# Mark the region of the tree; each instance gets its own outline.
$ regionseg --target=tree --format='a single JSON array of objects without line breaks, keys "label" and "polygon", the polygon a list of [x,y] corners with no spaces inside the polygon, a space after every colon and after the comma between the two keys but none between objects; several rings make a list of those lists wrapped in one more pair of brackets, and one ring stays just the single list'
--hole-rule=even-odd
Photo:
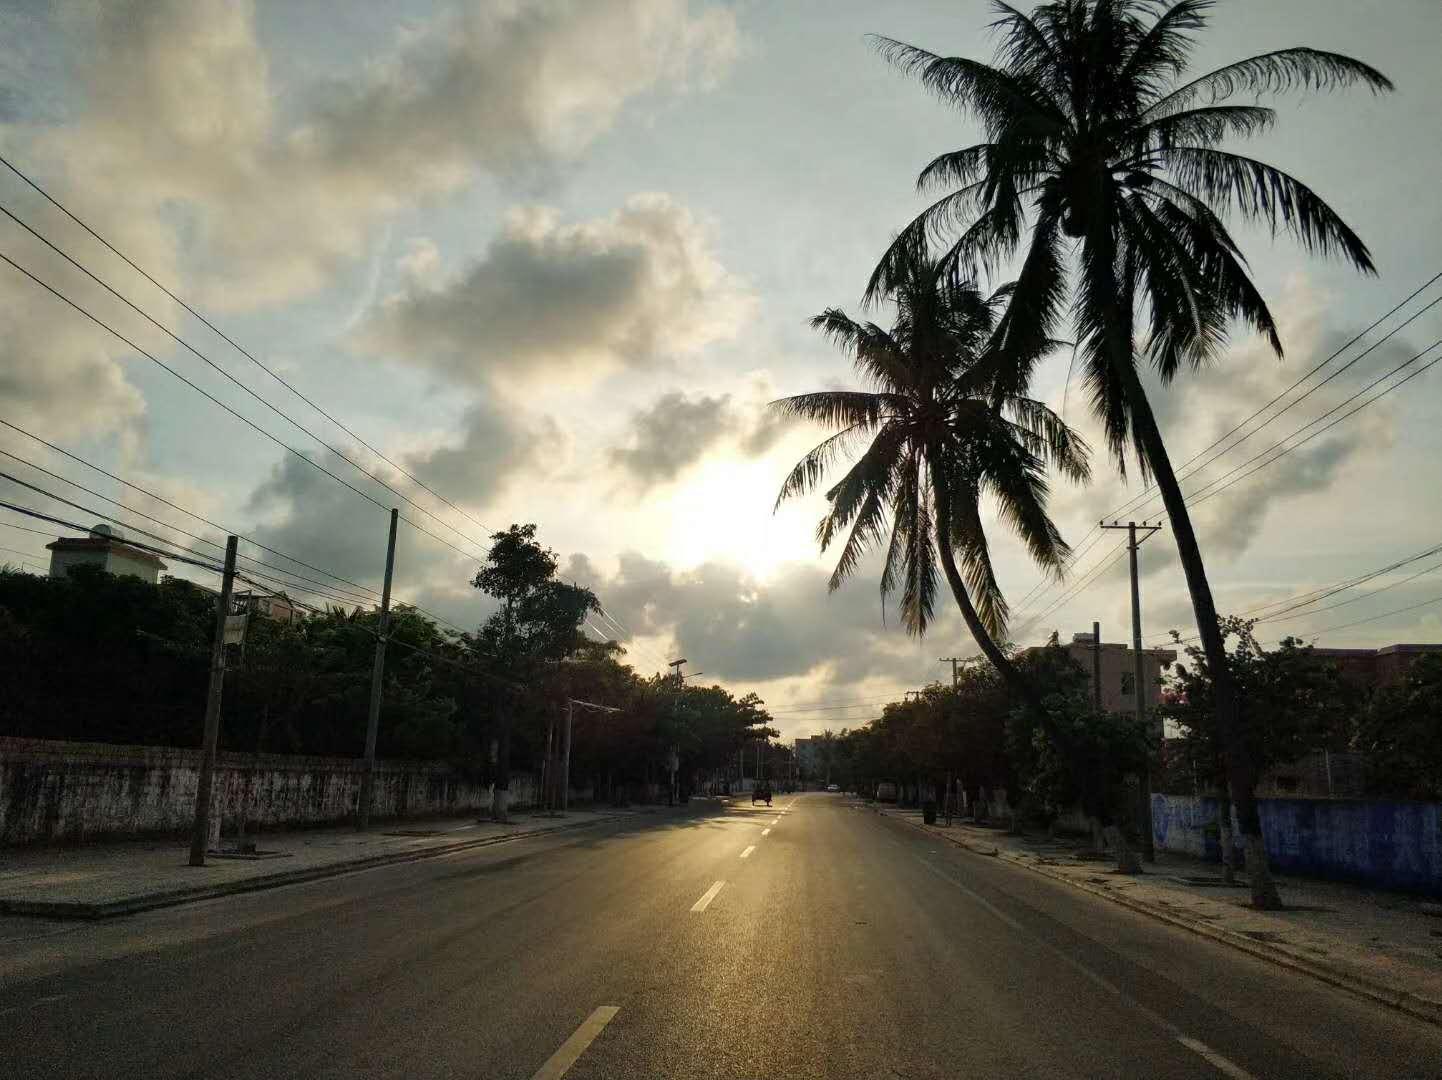
[{"label": "tree", "polygon": [[[1205,651],[1194,644],[1185,650],[1191,665],[1177,664],[1170,703],[1162,708],[1162,716],[1175,722],[1181,730],[1181,755],[1199,780],[1225,789],[1219,824],[1222,833],[1224,865],[1230,880],[1232,865],[1229,849],[1231,806],[1240,791],[1252,800],[1260,777],[1271,767],[1293,761],[1323,746],[1338,750],[1348,742],[1348,728],[1360,704],[1356,691],[1341,676],[1337,666],[1294,638],[1285,638],[1275,650],[1265,650],[1254,636],[1255,621],[1232,616],[1220,620],[1224,641],[1236,640],[1226,657],[1228,673],[1239,695],[1242,738],[1249,771],[1240,783],[1227,766],[1225,748],[1217,722],[1215,672]],[[1265,842],[1259,827],[1258,842]]]},{"label": "tree", "polygon": [[[1223,220],[1228,213],[1293,234],[1310,253],[1339,254],[1363,272],[1375,272],[1367,246],[1325,201],[1300,181],[1275,167],[1222,148],[1225,141],[1264,133],[1276,119],[1273,110],[1255,103],[1227,104],[1235,96],[1364,85],[1377,92],[1393,88],[1379,71],[1348,56],[1301,47],[1260,54],[1189,80],[1183,78],[1196,33],[1204,28],[1212,0],[1181,0],[1163,9],[1142,0],[1054,0],[1026,14],[1006,3],[994,2],[1001,39],[995,64],[939,55],[893,39],[877,38],[882,54],[933,92],[979,119],[987,141],[938,156],[920,172],[919,188],[948,191],[902,231],[873,274],[867,296],[876,300],[909,277],[912,251],[963,226],[940,261],[956,280],[1026,251],[1000,335],[1015,357],[1037,356],[1034,341],[1054,334],[1070,294],[1086,384],[1119,471],[1131,447],[1142,475],[1158,486],[1176,539],[1203,646],[1217,675],[1216,710],[1231,783],[1241,789],[1253,767],[1246,759],[1236,688],[1229,682],[1216,610],[1189,514],[1138,370],[1139,347],[1163,383],[1217,358],[1233,318],[1246,321],[1282,355],[1276,324]],[[1234,790],[1248,850],[1254,905],[1281,906],[1263,853],[1255,801]],[[1075,289],[1068,266],[1068,245],[1076,244]],[[1023,367],[1015,377],[1022,386],[1031,372]]]},{"label": "tree", "polygon": [[[496,660],[522,683],[533,680],[545,662],[565,659],[586,644],[582,628],[589,613],[599,611],[599,600],[590,590],[554,579],[558,564],[555,553],[537,543],[535,524],[513,525],[507,531],[494,533],[485,565],[476,573],[472,585],[501,601],[500,609],[486,621],[477,637],[477,648]],[[513,683],[512,693],[501,698],[492,748],[494,763],[493,815],[499,822],[508,820],[513,714],[534,700]]]},{"label": "tree", "polygon": [[[815,489],[835,460],[868,438],[870,443],[844,476],[825,493],[829,507],[816,532],[823,552],[845,535],[829,588],[838,588],[890,531],[880,585],[883,602],[899,590],[901,619],[907,631],[920,637],[933,619],[938,557],[965,623],[987,658],[1023,698],[1040,705],[997,642],[1005,637],[1007,604],[995,576],[982,515],[984,499],[994,500],[1002,520],[1020,537],[1039,566],[1058,573],[1070,550],[1046,512],[1048,463],[1077,482],[1089,478],[1088,450],[1071,429],[1043,403],[1028,397],[1010,376],[1035,358],[1012,356],[998,338],[1010,315],[998,318],[1011,290],[1003,289],[986,298],[971,282],[947,282],[921,248],[914,247],[887,295],[897,312],[890,331],[830,308],[811,323],[850,355],[869,389],[817,391],[772,402],[783,415],[840,428],[799,460],[780,489],[777,504]],[[1051,348],[1050,340],[1027,344],[1033,354]]]},{"label": "tree", "polygon": [[1442,800],[1442,654],[1428,653],[1417,657],[1402,684],[1377,690],[1365,712],[1354,746],[1366,755],[1369,788],[1377,793],[1409,799]]}]

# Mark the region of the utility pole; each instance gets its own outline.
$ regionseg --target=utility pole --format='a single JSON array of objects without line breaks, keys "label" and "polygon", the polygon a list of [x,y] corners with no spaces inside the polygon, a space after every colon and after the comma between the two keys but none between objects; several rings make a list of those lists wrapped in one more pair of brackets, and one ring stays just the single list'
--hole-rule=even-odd
[{"label": "utility pole", "polygon": [[210,677],[203,733],[202,753],[189,858],[189,866],[204,866],[209,837],[212,796],[217,753],[225,663],[225,635],[233,589],[238,538],[232,534],[227,540],[221,590],[217,599],[215,624],[211,655]]},{"label": "utility pole", "polygon": [[568,698],[563,739],[561,788],[560,793],[560,809],[563,814],[568,810],[568,800],[574,705],[572,700]]},{"label": "utility pole", "polygon": [[944,658],[938,658],[938,662],[951,664],[952,669],[953,689],[959,685],[959,671],[958,664],[963,662],[964,658],[954,657],[946,657]]},{"label": "utility pole", "polygon": [[606,713],[619,713],[621,709],[575,699],[568,698],[565,728],[563,736],[563,744],[561,774],[560,780],[561,788],[560,802],[562,814],[568,810],[568,800],[574,707],[579,706]]},{"label": "utility pole", "polygon": [[1102,707],[1101,640],[1099,622],[1094,621],[1092,633],[1093,637],[1092,662],[1093,670],[1093,692],[1094,708],[1097,713],[1101,712]]},{"label": "utility pole", "polygon": [[[1141,726],[1150,733],[1147,716],[1141,624],[1138,564],[1138,549],[1140,544],[1160,530],[1162,525],[1150,525],[1143,521],[1140,525],[1133,521],[1123,525],[1118,522],[1099,525],[1104,530],[1128,530],[1134,663],[1134,688],[1136,718]],[[1150,754],[1140,780],[1140,809],[1143,859],[1148,862],[1155,862],[1151,797]],[[1145,535],[1138,541],[1138,530],[1144,531]]]},{"label": "utility pole", "polygon": [[388,632],[390,600],[397,530],[398,510],[393,508],[390,513],[390,520],[382,599],[374,657],[361,786],[358,802],[357,829],[364,830],[369,827],[372,805],[377,738],[383,688],[383,675]]}]

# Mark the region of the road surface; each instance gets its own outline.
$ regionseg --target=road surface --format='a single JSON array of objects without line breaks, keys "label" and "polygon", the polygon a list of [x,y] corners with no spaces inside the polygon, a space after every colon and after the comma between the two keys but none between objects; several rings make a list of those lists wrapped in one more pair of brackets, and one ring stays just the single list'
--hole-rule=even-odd
[{"label": "road surface", "polygon": [[231,1077],[726,1078],[1016,1077],[1281,1078],[1442,1076],[1442,1031],[1037,876],[954,847],[832,795],[779,796],[772,809],[698,800],[682,811],[90,925],[0,920],[0,1075],[7,1077]]}]

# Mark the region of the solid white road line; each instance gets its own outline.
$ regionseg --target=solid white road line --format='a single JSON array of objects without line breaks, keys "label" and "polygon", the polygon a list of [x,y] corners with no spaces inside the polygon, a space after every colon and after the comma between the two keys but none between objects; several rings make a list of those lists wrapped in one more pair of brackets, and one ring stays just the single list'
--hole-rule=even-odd
[{"label": "solid white road line", "polygon": [[769,827],[764,829],[763,828],[761,835],[764,837],[770,834],[771,829]]},{"label": "solid white road line", "polygon": [[717,881],[712,885],[690,909],[693,912],[701,912],[705,910],[723,887],[725,883],[724,881]]},{"label": "solid white road line", "polygon": [[1220,1071],[1234,1080],[1254,1080],[1251,1074],[1237,1066],[1229,1060],[1198,1040],[1185,1036],[1177,1036],[1177,1041],[1202,1057]]},{"label": "solid white road line", "polygon": [[755,849],[755,845],[748,846],[741,854],[740,858],[744,859],[750,856]]},{"label": "solid white road line", "polygon": [[598,1006],[581,1025],[542,1066],[533,1076],[531,1080],[560,1080],[619,1011],[619,1006]]}]

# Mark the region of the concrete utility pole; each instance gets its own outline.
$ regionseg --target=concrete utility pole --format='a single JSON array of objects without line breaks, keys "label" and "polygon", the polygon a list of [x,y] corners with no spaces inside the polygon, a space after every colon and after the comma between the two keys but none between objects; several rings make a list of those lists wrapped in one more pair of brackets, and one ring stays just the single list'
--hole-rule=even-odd
[{"label": "concrete utility pole", "polygon": [[1092,660],[1093,670],[1093,691],[1094,707],[1097,712],[1101,712],[1102,704],[1101,661],[1101,640],[1099,622],[1094,621],[1092,630],[1093,638]]},{"label": "concrete utility pole", "polygon": [[399,510],[393,508],[390,513],[389,531],[382,598],[374,657],[368,718],[365,742],[364,760],[356,824],[359,831],[369,827],[373,796],[374,774],[379,720],[383,690],[383,676],[389,621],[389,611]]},{"label": "concrete utility pole", "polygon": [[[1162,525],[1131,522],[1124,525],[1114,521],[1111,525],[1101,524],[1102,530],[1126,529],[1128,533],[1133,638],[1135,707],[1137,720],[1144,728],[1148,726],[1144,674],[1144,658],[1142,647],[1138,562],[1138,549],[1140,544],[1160,530]],[[1150,757],[1140,779],[1142,847],[1143,858],[1148,862],[1155,862],[1151,798]],[[1138,529],[1145,531],[1146,535],[1138,541]]]},{"label": "concrete utility pole", "polygon": [[964,658],[954,657],[947,657],[943,658],[938,658],[938,662],[951,664],[952,669],[953,689],[959,685],[959,671],[958,664],[963,662]]},{"label": "concrete utility pole", "polygon": [[204,725],[201,761],[189,858],[189,866],[204,866],[210,831],[211,806],[218,742],[225,663],[224,643],[233,589],[238,538],[232,534],[227,540],[221,590],[217,599],[215,628],[211,656],[210,677]]}]

